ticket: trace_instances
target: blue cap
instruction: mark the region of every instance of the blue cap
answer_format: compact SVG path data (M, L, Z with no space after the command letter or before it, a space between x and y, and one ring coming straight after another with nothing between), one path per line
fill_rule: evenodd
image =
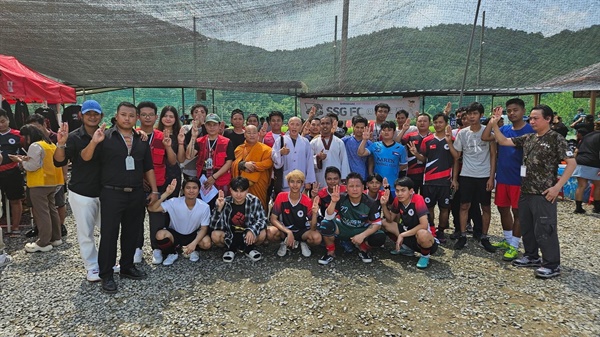
M102 110L100 105L97 101L93 100L88 100L84 102L81 108L81 113L84 114L89 111L94 111L100 114L102 114Z

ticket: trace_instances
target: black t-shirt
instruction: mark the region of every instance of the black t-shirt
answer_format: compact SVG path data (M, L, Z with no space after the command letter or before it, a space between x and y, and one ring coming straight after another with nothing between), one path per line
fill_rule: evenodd
M231 217L229 220L229 224L232 231L238 233L243 232L247 229L245 222L246 217L245 214L245 203L238 205L233 202L231 204L232 210Z
M233 129L226 129L223 134L224 137L228 138L233 145L233 149L237 148L239 145L243 144L245 140L245 136L244 133L240 134L236 133Z
M577 164L587 166L593 167L600 168L600 131L595 131L585 135L579 145L577 154L576 159Z
M67 122L68 124L69 130L71 131L75 130L81 126L82 124L81 120L79 118L79 113L81 110L81 106L79 105L70 105L64 109L62 116L62 122Z

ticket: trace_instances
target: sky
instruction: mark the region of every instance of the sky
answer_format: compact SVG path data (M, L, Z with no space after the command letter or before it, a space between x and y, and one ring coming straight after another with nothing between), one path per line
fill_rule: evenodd
M269 50L289 50L313 46L320 43L334 41L334 17L338 15L338 41L341 37L341 25L343 0L161 0L119 0L99 1L86 0L92 5L131 8L192 30L193 15L197 17L198 32L209 37L236 42ZM453 23L472 24L478 0L350 0L349 21L349 37L357 36L392 27L403 27L418 28ZM600 24L600 0L482 0L478 23L481 23L482 12L486 11L486 27L502 27L529 32L539 32L548 37L567 29L575 31Z

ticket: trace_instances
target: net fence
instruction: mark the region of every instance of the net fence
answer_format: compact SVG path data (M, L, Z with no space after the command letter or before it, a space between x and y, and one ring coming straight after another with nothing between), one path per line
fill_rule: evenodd
M413 1L349 1L346 62L342 62L342 38L343 0L234 0L228 1L212 0L121 0L117 1L67 0L41 1L3 0L0 15L0 53L14 56L31 68L79 87L185 87L272 93L325 95L336 93L441 90L455 91L461 87L477 0ZM522 1L518 0L482 0L466 81L467 89L513 88L517 89L546 87L546 91L600 89L600 2L592 0Z

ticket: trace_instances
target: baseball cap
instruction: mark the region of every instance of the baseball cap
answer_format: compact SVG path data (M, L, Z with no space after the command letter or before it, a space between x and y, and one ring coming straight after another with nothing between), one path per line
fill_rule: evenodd
M84 114L89 111L94 111L100 114L102 114L102 110L100 105L97 101L93 100L86 100L82 105L81 109L81 113Z
M208 122L220 123L221 121L218 115L211 113L212 114L208 114L205 119L205 123Z

